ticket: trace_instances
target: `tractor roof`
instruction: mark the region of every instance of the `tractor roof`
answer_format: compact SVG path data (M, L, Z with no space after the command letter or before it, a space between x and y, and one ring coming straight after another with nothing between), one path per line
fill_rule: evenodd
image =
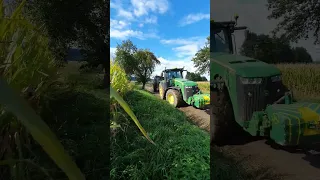
M166 69L162 71L164 72L173 71L183 71L185 69L183 68L174 68L170 69Z
M211 25L215 28L227 28L234 27L236 23L235 21L227 21L223 22L211 22Z

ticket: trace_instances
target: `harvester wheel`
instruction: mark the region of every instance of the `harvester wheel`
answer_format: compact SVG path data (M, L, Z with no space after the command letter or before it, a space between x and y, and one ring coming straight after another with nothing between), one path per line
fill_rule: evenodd
M210 126L211 144L220 145L224 144L228 138L232 133L230 128L232 128L232 124L234 120L234 115L233 110L227 89L226 88L220 89L219 90L218 88L211 91L212 97L211 102L212 100L211 113L211 121Z
M171 89L169 89L166 94L166 99L169 103L175 107L179 107L181 105L182 99L181 93L177 90Z

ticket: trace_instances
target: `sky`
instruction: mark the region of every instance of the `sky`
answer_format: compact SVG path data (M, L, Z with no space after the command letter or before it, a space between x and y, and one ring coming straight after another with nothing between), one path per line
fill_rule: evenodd
M210 11L209 0L188 0L190 1L177 0L111 0L110 5L110 48L111 56L114 57L116 46L124 40L130 39L138 48L144 49L148 49L154 53L160 61L161 65L156 66L153 76L159 75L164 68L176 68L183 67L190 72L195 72L196 70L191 60L199 49L203 47L210 32ZM204 74L205 78L209 79L209 74Z
M238 25L241 26L247 26L249 30L254 32L258 34L269 34L276 26L278 22L277 20L268 20L267 17L271 12L268 11L266 4L267 4L267 0L211 0L210 9L210 17L217 21L227 21L232 20L234 14L239 14ZM294 46L300 46L306 48L312 57L314 61L320 61L320 46L315 46L313 43L315 39L311 38L307 40L302 40L295 44L291 44ZM244 31L240 31L235 33L237 48L238 49L240 48L244 40Z

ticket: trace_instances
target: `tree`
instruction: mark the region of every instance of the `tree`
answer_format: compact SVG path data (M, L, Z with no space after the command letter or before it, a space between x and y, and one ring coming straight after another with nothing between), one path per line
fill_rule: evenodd
M268 0L267 6L271 13L268 17L268 19L272 19L281 20L276 27L273 32L275 34L280 33L284 37L292 42L296 42L301 39L308 39L310 34L313 33L313 37L315 38L314 43L319 45L320 41L319 37L320 23L320 4L318 0Z
M145 87L146 82L150 79L150 77L154 70L156 64L160 64L160 62L153 53L148 50L138 50L134 55L134 59L136 64L133 67L133 72L136 76L137 77L137 81L142 83L142 89L146 88Z
M133 74L133 70L132 67L134 66L135 62L134 56L133 56L138 50L136 46L129 40L124 40L126 41L122 41L122 43L117 45L115 55L115 61L119 62L120 66L125 70L126 74L131 75Z
M197 72L201 73L199 74L209 73L210 65L210 37L211 36L207 37L207 41L204 46L204 47L199 50L195 55L195 56L192 60L194 64L197 69Z
M208 80L204 77L201 77L201 75L199 73L187 72L186 79L193 81L206 81Z
M153 72L156 65L156 64L160 64L160 62L153 53L146 49L137 49L137 48L130 40L126 40L116 47L116 51L115 56L116 54L115 62L116 60L119 64L125 71L129 76L134 75L135 75L137 81L142 83L142 89L144 89L146 83L150 77Z
M309 62L313 60L310 55L305 49L300 47L292 49L288 41L281 37L280 38L276 37L271 37L267 35L262 34L258 35L252 32L248 32L240 50L240 54L246 56L261 60L267 63L286 63L305 62Z
M304 62L309 63L313 62L311 55L310 55L304 47L296 47L291 50L293 50L294 58L294 62Z
M105 0L95 1L76 0L60 1L38 0L34 0L32 1L28 1L28 10L25 12L32 21L33 23L43 25L47 30L48 35L50 39L50 47L55 55L57 60L64 60L70 47L76 47L82 49L81 54L84 56L90 67L96 67L102 64L105 71L104 81L103 85L105 87L109 85L109 74L107 73L109 70L109 57L107 56L109 49L109 29L108 27L110 19L108 17L110 1Z

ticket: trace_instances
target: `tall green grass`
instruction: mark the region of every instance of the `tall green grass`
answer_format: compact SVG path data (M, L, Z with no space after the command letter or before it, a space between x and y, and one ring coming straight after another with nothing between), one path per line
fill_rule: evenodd
M210 159L209 146L209 135L205 132L201 130L196 126L189 123L187 118L184 113L172 107L163 101L159 101L156 97L144 91L139 91L135 90L128 93L125 98L140 121L147 130L150 136L157 144L156 147L143 139L131 122L127 120L127 116L123 116L118 119L118 123L122 124L122 128L113 132L111 147L111 179L202 179L210 179L209 166Z
M60 168L65 171L69 179L84 179L84 177L78 168L65 151L63 147L55 135L34 110L38 107L39 98L50 86L55 80L57 71L54 59L48 47L48 41L42 29L34 26L22 17L22 10L26 2L24 0L10 16L4 12L6 8L3 0L0 1L0 72L1 77L0 86L0 105L1 103L0 116L1 122L0 126L3 139L1 142L1 164L8 167L1 167L2 175L5 178L18 179L20 180L28 178L28 167L33 164L31 160L25 159L25 146L30 146L32 143L28 133L36 140ZM20 96L21 94L26 98L28 98L28 102Z

